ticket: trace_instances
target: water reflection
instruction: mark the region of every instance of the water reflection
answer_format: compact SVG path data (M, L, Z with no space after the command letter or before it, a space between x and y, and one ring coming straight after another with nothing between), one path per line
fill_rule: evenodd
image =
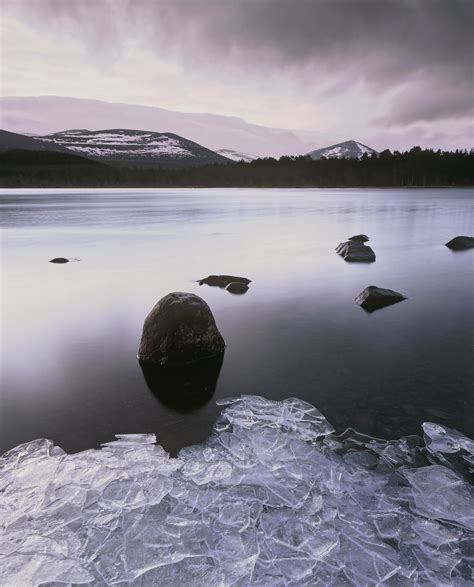
M211 359L190 365L167 367L154 366L144 362L139 361L146 384L151 392L167 407L180 412L190 412L198 409L208 403L214 394L223 362L223 356Z

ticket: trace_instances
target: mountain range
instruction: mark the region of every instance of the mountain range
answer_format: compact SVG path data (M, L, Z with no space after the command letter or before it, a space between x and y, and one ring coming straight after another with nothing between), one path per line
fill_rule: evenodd
M3 130L0 130L0 151L16 150L41 151L54 151L73 154L97 161L117 165L146 167L151 166L174 167L186 167L213 164L227 164L240 161L251 162L259 157L229 149L222 149L216 152L176 134L126 129L109 129L101 130L73 129L40 136L28 136ZM364 153L371 154L377 151L355 141L348 141L310 152L306 156L313 159L330 158L360 158Z
M14 150L59 152L77 155L90 160L117 165L146 167L151 166L174 167L184 167L197 166L217 163L220 164L231 163L231 160L192 141L171 133L160 133L123 129L117 129L94 131L83 129L74 129L46 135L33 137L7 131L0 129L0 151L10 151Z

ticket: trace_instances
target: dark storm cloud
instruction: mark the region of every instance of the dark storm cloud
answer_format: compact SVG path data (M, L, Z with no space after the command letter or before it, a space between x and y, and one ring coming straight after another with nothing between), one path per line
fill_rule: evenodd
M319 84L318 76L325 76L325 81L334 81L341 89L361 80L371 85L375 95L413 83L414 88L400 95L385 120L386 124L404 124L440 118L463 116L472 112L473 16L474 1L466 0L279 0L184 1L145 4L158 39L171 43L179 41L185 57L194 61L219 57L261 72L286 68L300 69L302 81L310 85ZM168 31L166 38L158 31ZM128 2L129 9L136 3Z
M462 72L452 72L436 79L421 80L410 88L403 91L398 98L394 100L394 104L388 116L378 122L389 125L398 124L411 124L417 122L430 122L442 119L472 117L474 113L474 102L472 78L466 78Z
M18 11L19 4L41 26L68 27L74 34L83 36L85 43L102 58L112 60L119 55L127 38L137 39L161 54L174 54L185 66L236 69L263 75L290 71L300 83L315 87L331 84L343 89L361 81L372 87L375 96L398 91L396 102L384 120L384 124L406 124L469 114L472 107L473 46L472 37L474 2L470 0L44 0L30 3L26 0L13 3Z

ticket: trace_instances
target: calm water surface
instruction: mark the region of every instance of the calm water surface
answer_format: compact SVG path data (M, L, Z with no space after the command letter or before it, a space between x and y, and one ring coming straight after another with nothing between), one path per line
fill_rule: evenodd
M213 190L1 190L0 194L2 237L0 451L41 436L50 438L68 451L82 450L112 439L115 433L156 432L159 442L172 451L205 439L219 413L215 399L247 393L278 399L295 395L316 405L340 431L350 425L368 434L388 438L418 432L421 421L439 421L474 436L473 347L474 318L473 291L474 250L455 253L443 246L454 235L474 233L473 191L465 190ZM213 397L195 410L177 411L148 388L136 358L143 320L156 301L171 291L190 291L203 297L211 307L228 347ZM368 315L353 302L355 296L369 284L395 289L409 296L406 301ZM360 231L369 235L378 260L370 265L345 263L333 250L340 241ZM194 281L211 273L232 273L253 279L248 293L239 297ZM57 266L47 262L55 256L75 257L82 261Z

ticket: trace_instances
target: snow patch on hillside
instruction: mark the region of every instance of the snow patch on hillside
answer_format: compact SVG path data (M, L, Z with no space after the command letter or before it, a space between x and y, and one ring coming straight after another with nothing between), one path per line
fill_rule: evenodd
M123 131L111 132L66 131L40 138L45 142L58 144L72 151L89 156L109 158L126 156L131 158L154 157L161 157L165 156L174 158L195 157L196 155L193 151L185 146L184 141L164 134L143 132L137 133Z

